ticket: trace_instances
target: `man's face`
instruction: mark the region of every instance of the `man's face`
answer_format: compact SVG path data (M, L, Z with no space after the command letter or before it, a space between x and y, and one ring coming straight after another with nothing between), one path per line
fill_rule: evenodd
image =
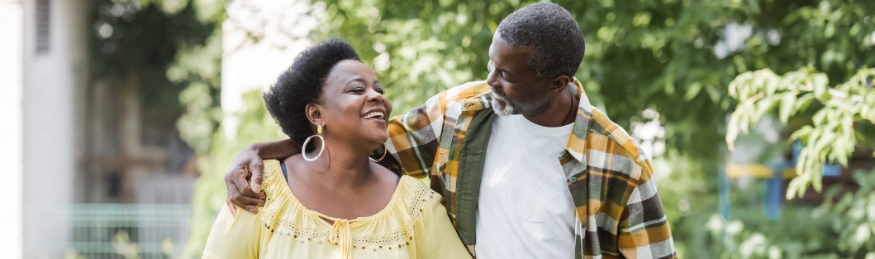
M492 87L493 93L492 107L496 114L503 116L514 114L529 115L536 115L544 111L548 106L546 105L550 98L549 92L550 86L550 80L538 80L534 69L530 68L526 63L530 55L531 49L527 47L513 48L496 32L489 50L489 74L486 82Z

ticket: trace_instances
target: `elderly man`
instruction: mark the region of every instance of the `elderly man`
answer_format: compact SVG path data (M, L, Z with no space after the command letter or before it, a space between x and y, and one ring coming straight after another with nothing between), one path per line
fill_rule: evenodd
M419 177L430 177L432 188L443 195L449 216L463 242L472 254L484 258L672 258L676 255L668 223L656 190L650 161L625 131L590 104L582 86L573 78L584 56L584 39L576 21L567 10L553 3L539 3L524 7L505 18L498 27L489 50L489 74L486 81L471 82L451 88L432 97L422 106L391 119L389 127L390 138L381 152L389 152L381 164L399 172ZM262 159L284 158L300 152L298 145L289 140L255 144L240 153L226 178L229 192L229 202L251 211L264 202L260 190Z

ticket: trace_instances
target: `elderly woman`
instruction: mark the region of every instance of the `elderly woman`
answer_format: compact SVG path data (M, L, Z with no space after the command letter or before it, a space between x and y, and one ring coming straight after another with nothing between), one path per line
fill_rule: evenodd
M387 121L393 106L384 98L382 86L368 66L362 63L352 47L340 40L331 40L312 47L303 52L289 69L280 75L277 81L264 96L267 109L285 133L297 143L302 143L302 153L283 160L266 162L263 182L266 204L256 215L243 211L233 214L227 205L221 210L209 237L204 253L204 258L470 258L450 223L444 207L440 203L441 197L421 182L408 176L400 176L377 164L367 155L374 150L386 150L380 147L388 138Z

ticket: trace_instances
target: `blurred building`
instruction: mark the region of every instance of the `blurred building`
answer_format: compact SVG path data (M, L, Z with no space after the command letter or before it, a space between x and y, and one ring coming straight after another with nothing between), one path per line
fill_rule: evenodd
M150 103L139 96L137 85L133 81L93 78L89 70L89 36L96 29L89 23L88 10L91 2L83 0L0 0L0 68L0 83L6 91L0 95L0 118L5 123L0 129L2 144L0 163L7 166L0 184L0 199L11 201L10 210L0 216L0 249L6 258L32 258L59 257L62 253L97 254L118 253L118 245L129 245L131 251L157 250L167 253L180 248L187 232L188 208L196 175L193 151L180 138L174 123L179 114L146 114L144 108L164 103Z

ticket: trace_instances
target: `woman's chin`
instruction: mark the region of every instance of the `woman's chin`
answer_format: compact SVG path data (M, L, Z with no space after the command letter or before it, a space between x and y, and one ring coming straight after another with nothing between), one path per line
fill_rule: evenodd
M374 135L366 138L366 139L369 144L373 144L376 147L382 146L388 139L388 134L376 134Z

